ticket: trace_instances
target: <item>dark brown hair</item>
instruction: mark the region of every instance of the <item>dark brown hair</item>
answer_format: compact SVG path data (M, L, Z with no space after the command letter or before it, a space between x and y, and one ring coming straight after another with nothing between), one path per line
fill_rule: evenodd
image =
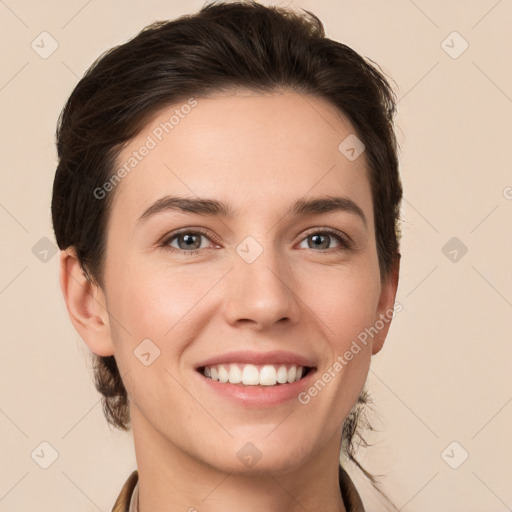
M389 278L394 259L399 257L400 230L398 225L402 188L398 170L398 146L394 132L395 94L378 66L344 44L326 38L322 22L309 11L299 12L277 7L267 7L252 1L223 3L215 1L204 6L198 13L151 24L126 43L108 50L93 63L73 91L60 115L56 135L59 162L55 176L51 209L54 229L59 249L74 247L79 261L91 281L104 288L103 273L106 242L106 225L115 191L100 198L94 192L112 178L120 150L146 126L147 122L164 107L221 91L241 89L260 92L293 91L325 99L350 121L358 137L364 144L373 201L376 241L381 280ZM96 388L103 396L103 406L108 423L126 431L130 426L128 397L114 357L93 356ZM370 400L364 391L344 424L343 435L345 454L375 483L374 477L365 471L355 458L356 442L363 427L360 407Z

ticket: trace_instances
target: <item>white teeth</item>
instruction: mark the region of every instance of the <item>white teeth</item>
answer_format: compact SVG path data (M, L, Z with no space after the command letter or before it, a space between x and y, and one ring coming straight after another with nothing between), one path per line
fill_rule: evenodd
M257 367L250 364L246 364L243 370L242 377L242 383L245 385L259 385L259 373Z
M259 379L261 385L271 386L275 385L277 380L276 371L275 367L270 365L265 365L261 370Z
M231 364L230 366L229 373L229 382L235 384L241 383L243 378L242 371L239 366L235 364Z
M219 365L218 373L219 381L224 383L228 382L229 376L228 369L223 365Z
M260 365L231 363L208 366L204 367L203 372L204 376L224 383L241 384L251 386L257 385L268 386L274 386L277 384L283 384L295 382L301 379L305 369L302 366L281 364L277 365Z
M280 366L277 372L276 379L278 383L282 384L287 383L288 375L288 374L287 370L285 366Z

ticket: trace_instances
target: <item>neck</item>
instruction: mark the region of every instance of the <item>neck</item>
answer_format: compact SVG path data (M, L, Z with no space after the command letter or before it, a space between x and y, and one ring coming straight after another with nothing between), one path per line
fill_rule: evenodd
M335 437L313 456L292 464L273 469L258 468L258 464L248 469L241 464L231 471L214 466L194 456L174 444L153 429L136 408L132 406L132 424L139 479L139 512L172 512L176 511L199 512L217 511L230 512L260 512L264 510L270 512L303 512L307 510L321 510L327 512L346 512L340 490L338 476L339 458L339 445Z

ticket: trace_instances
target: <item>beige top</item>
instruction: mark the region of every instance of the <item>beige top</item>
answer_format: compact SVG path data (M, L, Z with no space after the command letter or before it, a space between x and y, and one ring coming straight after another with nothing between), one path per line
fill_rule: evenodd
M134 470L130 475L124 485L113 507L112 512L138 512L138 471ZM340 489L345 507L347 512L365 512L362 501L358 492L348 474L340 464L339 479Z

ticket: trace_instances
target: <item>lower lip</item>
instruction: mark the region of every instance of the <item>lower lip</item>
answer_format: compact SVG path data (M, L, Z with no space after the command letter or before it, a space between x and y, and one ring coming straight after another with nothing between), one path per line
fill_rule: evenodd
M286 384L278 384L274 386L265 386L261 385L247 386L224 383L205 377L202 373L196 372L204 383L213 391L225 398L237 404L252 407L270 407L282 404L293 399L298 400L298 395L310 386L310 382L316 371L312 369L305 377L298 381Z

